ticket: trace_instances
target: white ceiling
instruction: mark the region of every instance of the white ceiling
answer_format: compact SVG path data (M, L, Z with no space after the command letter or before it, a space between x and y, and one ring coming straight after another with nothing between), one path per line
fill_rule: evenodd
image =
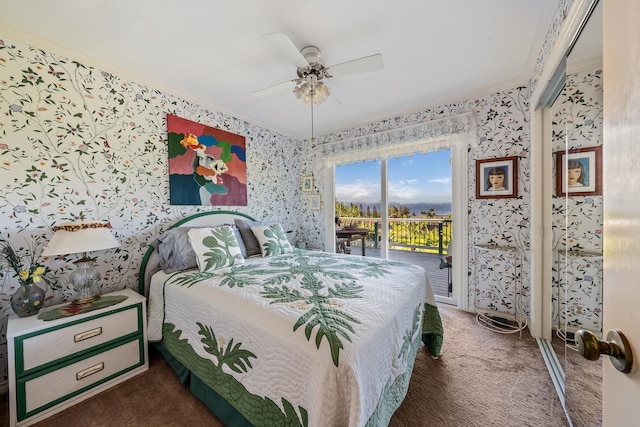
M308 45L319 46L327 66L381 52L385 70L326 79L339 103L332 99L314 108L315 131L317 135L447 102L488 94L492 91L526 85L550 23L558 0L326 0L321 2L305 0L99 0L82 1L64 0L0 0L0 33L102 69L250 121L295 138L310 138L311 110L287 90L259 99L252 92L296 77L296 67L269 44L263 35L278 32L286 33L299 49Z

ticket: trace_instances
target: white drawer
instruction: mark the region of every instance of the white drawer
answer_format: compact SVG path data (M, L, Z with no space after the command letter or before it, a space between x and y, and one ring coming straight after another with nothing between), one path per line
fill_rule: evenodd
M53 330L44 330L32 335L27 335L22 341L22 352L18 351L16 363L18 377L24 372L40 367L40 366L91 348L132 333L139 332L139 313L138 306L134 305L125 310L78 323L71 323L67 326Z
M144 363L144 353L142 337L99 354L94 355L40 376L32 378L26 378L18 381L18 421L34 414L34 411L40 411L53 404L58 403L98 385L115 377L126 371Z

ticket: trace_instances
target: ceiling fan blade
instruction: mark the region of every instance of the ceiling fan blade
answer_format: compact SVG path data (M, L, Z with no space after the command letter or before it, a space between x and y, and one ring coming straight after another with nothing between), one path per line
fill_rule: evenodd
M252 92L252 96L253 95L257 97L262 98L266 97L291 87L299 80L297 79L293 79L271 86Z
M264 36L283 56L288 57L290 61L294 63L299 68L304 68L309 65L306 59L289 38L289 37L282 33L275 33L271 34L268 34Z
M328 67L328 72L331 77L336 77L359 73L382 70L384 66L382 54L376 54L338 64Z
M330 99L334 102L339 106L343 105L342 104L342 103L338 97L332 92L330 96Z

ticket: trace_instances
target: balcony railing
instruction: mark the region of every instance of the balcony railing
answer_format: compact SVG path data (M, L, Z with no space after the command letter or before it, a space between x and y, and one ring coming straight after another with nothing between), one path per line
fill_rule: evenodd
M451 240L452 221L448 219L422 218L389 218L389 248L394 249L408 249L441 254L446 254ZM365 240L367 246L378 247L381 241L380 218L340 217L342 226L353 226L370 230L367 234ZM359 245L359 239L351 243Z

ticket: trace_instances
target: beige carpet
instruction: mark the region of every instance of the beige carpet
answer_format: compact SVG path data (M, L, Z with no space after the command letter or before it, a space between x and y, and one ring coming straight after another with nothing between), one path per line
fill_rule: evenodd
M390 427L411 426L517 426L556 427L567 426L563 411L535 341L526 331L520 339L517 334L498 334L478 326L473 315L448 306L441 306L445 335L442 356L436 360L419 350L407 397L392 419ZM218 420L178 382L174 373L156 352L152 350L149 371L49 418L36 425L49 427L86 426L221 426ZM5 401L0 426L9 425Z
M553 347L566 375L566 404L571 415L574 427L598 427L602 425L602 378L603 364L606 357L602 357L597 361L588 361L581 356L574 347L570 346L565 347L565 343L554 334L552 342ZM574 345L572 336L568 342Z

